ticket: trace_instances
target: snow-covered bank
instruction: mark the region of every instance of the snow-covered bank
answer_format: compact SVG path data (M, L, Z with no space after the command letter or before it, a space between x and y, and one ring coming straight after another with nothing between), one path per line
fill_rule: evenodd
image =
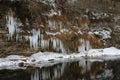
M78 53L68 54L70 55L66 54L54 53L50 52L46 52L42 53L43 52L36 53L32 55L29 57L19 56L15 55L11 55L5 58L0 58L0 69L14 69L23 68L23 69L27 67L28 66L35 66L40 67L53 65L58 63L67 62L78 60L83 60L83 59L85 60L86 58L92 61L101 61L113 59L117 59L120 58L120 50L113 47L109 47L111 48L99 49L92 49L84 53L80 53L76 54Z

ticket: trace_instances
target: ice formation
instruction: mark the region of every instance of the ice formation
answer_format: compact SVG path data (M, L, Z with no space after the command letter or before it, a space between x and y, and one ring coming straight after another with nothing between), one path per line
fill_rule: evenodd
M51 39L45 40L43 38L44 34L41 34L39 28L38 30L34 29L30 32L32 32L32 36L27 36L29 37L25 36L26 41L27 40L29 40L30 44L30 47L36 49L38 49L38 46L42 46L40 47L44 49L49 48L50 45L54 50L59 51L63 52L61 53L66 53L66 51L64 47L63 42L55 37L51 37ZM18 27L18 23L14 18L14 17L10 15L8 16L7 17L7 24L8 30L9 32L8 37L10 40L13 36L15 32L16 34L16 40L20 39L19 38L19 34L17 34L19 31L20 30L16 27ZM83 52L90 49L91 48L90 43L90 42L83 39L80 39L80 41L82 44L82 45L78 47L78 52ZM51 35L54 36L58 34L60 34L61 31L63 33L70 32L66 29L63 29L61 27L60 31L60 32L58 32L54 33L56 34L53 33L53 34L49 32L46 32L46 33ZM48 24L50 28L54 29L55 27L55 21L48 21ZM59 24L61 25L59 26L62 27L62 23L60 22ZM51 40L52 44L50 42Z
M53 48L58 51L61 51L62 53L66 53L64 46L62 41L56 38L52 38L51 40L53 44Z
M8 34L9 32L8 37L10 39L11 39L16 31L17 25L16 21L12 15L8 15L6 18L7 22Z
M78 52L84 52L90 50L91 48L90 42L88 40L80 39L79 41L83 44L79 46L78 47Z
M40 35L40 30L37 30L33 29L32 31L33 35L31 36L29 36L30 43L30 47L36 49L38 48L38 43L40 42L38 42Z
M50 40L44 40L43 37L44 35L42 33L41 38L39 42L40 42L40 45L42 49L47 48L48 48L50 43L49 44Z
M14 13L11 9L8 11L8 15L6 17L6 26L8 29L8 39L12 39L13 37L16 38L16 42L19 38L19 34L18 33L20 32L20 28L19 30L18 26L22 26L22 23L18 20L20 19L17 19L14 15Z
M76 29L74 29L80 31L78 32L73 30L73 31L66 26L73 23L70 22L68 21L67 20L65 25L63 21L62 21L65 17L64 15L62 18L62 12L56 8L55 9L55 0L38 0L45 4L49 4L52 7L54 7L50 9L50 12L46 13L49 18L47 19L49 20L47 20L45 25L41 24L42 22L39 24L37 24L41 26L41 28L37 29L32 29L31 33L33 34L28 36L22 35L22 37L24 37L28 42L29 40L30 46L31 48L38 49L38 47L39 47L44 50L50 50L50 49L55 51L65 53L68 51L65 51L70 49L65 49L70 47L66 47L66 45L67 44L63 44L63 40L64 42L68 40L65 40L68 38L67 34L70 33L69 36L73 36L71 34L71 32L73 32L77 35L83 33L80 30ZM14 14L12 10L10 10L9 15L7 17L7 22L8 32L9 30L8 38L13 38L13 37L15 33L15 37L17 41L21 36L19 36L20 29L18 28L19 24L18 26L18 20L17 20L13 17L14 15L12 14ZM84 39L80 39L80 43L83 43L79 46L78 47L78 52L83 52L87 51L91 48L90 43L90 42ZM61 17L59 21L59 18L56 19L54 15L60 16ZM83 25L88 27L88 24L85 24ZM74 2L76 0L70 0ZM75 28L75 26L72 27ZM63 38L67 38L66 39L65 39ZM42 21L41 19L40 21ZM80 38L79 36L78 38ZM57 36L59 37L56 37ZM74 49L74 46L73 47Z

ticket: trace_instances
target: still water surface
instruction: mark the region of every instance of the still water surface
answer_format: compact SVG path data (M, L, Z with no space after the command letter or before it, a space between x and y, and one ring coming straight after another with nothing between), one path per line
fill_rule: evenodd
M27 69L23 70L22 69L14 70L9 70L3 69L5 70L0 70L0 80L120 80L120 59L118 59L116 60L99 61L89 60L78 61L66 62L57 64L50 66L40 68L38 67L27 67Z

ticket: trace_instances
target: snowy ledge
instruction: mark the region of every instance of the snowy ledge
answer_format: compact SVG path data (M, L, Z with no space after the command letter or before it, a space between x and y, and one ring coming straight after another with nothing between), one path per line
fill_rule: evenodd
M46 52L42 53L43 52L36 53L32 55L29 57L20 56L16 55L11 55L5 58L0 58L0 69L24 69L28 66L31 66L40 67L53 65L59 63L78 60L88 59L92 61L102 61L107 60L116 59L120 58L120 50L113 47L109 47L111 48L99 49L92 49L84 53L80 53L76 54L77 53L69 54L70 55L66 54L54 53L50 52Z

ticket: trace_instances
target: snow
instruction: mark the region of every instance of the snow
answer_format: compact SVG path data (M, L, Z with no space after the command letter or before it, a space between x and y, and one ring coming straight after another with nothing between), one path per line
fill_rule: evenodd
M49 4L50 6L55 7L55 0L37 0L45 4Z
M115 56L120 55L120 50L113 47L109 47L111 48L99 49L93 49L89 50L87 55L92 56L90 57L99 56Z
M95 61L99 59L99 60L103 61L101 60L106 60L120 58L120 50L115 48L116 47L109 47L111 48L99 49L92 49L83 53L79 53L67 54L54 53L50 52L39 52L34 54L29 57L20 56L16 55L11 55L5 58L0 58L0 69L13 69L14 66L15 69L19 68L23 68L29 66L40 66L38 67L48 66L58 63L63 62L75 60L80 60L85 59L87 58L92 60L90 61ZM22 67L20 67L19 64L22 63L25 65Z
M97 31L93 32L97 35L103 36L102 37L102 39L110 39L111 37L111 31L103 30L99 31Z
M56 12L52 9L51 8L49 16L52 16L57 15L57 12Z
M50 32L46 32L46 34L55 36L56 35L61 33L59 32L54 32L56 33Z

